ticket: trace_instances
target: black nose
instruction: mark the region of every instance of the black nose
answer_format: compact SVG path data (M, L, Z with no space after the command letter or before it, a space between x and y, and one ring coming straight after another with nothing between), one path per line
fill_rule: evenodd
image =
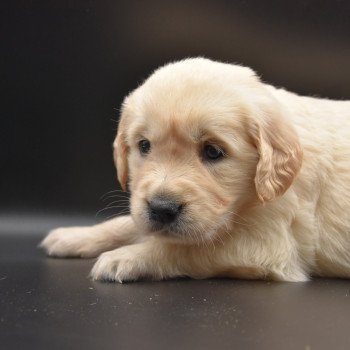
M168 224L174 221L181 211L182 205L179 205L175 199L167 197L155 197L148 203L149 209L149 218L154 221L164 224Z

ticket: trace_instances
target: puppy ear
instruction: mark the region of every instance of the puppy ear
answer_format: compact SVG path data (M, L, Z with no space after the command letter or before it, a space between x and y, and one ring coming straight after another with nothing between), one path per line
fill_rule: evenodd
M121 116L119 120L118 130L117 135L113 144L114 152L113 151L115 166L116 164L118 180L123 190L126 191L127 182L128 178L128 162L127 160L129 151L128 146L126 141L127 123L127 114L123 105ZM126 101L126 99L123 104L124 105Z
M297 175L301 167L303 155L300 143L297 135L292 126L285 120L275 115L270 115L262 120L255 122L251 130L251 135L259 154L259 159L256 172L255 181L256 192L261 202L269 202L282 195L290 186Z

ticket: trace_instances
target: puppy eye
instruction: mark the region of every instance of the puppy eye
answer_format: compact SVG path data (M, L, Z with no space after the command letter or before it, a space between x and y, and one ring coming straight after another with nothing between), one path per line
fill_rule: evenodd
M141 154L144 155L148 153L149 153L151 146L150 142L148 140L144 139L138 142L140 143L138 143L139 149Z
M203 151L203 158L206 160L217 160L225 156L225 155L224 151L212 145L205 145Z

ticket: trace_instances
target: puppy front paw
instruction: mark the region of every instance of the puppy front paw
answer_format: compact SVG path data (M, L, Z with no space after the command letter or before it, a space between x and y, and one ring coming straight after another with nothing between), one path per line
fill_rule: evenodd
M90 274L90 277L94 280L114 281L120 283L139 280L146 277L154 279L161 279L157 274L149 258L145 253L143 255L142 246L138 245L134 245L130 246L125 246L109 252L104 253L99 257Z
M42 241L39 245L39 247L44 249L49 256L58 257L80 257L89 258L98 256L101 252L101 247L94 241L95 232L92 227L70 227L68 228L60 228L52 230Z

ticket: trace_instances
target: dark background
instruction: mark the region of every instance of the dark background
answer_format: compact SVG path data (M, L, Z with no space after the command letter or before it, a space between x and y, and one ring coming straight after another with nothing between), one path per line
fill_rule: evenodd
M65 215L81 213L93 218L96 212L106 204L99 199L105 192L118 188L112 158L111 146L117 126L118 110L124 96L146 78L155 68L167 62L191 56L204 56L222 61L239 63L253 67L265 81L304 94L340 99L350 99L350 1L263 1L259 0L235 1L132 1L21 1L2 1L0 6L1 60L1 109L0 140L1 144L0 211L5 218L14 213L28 213L32 215L60 214ZM114 212L107 212L97 219L102 219Z

